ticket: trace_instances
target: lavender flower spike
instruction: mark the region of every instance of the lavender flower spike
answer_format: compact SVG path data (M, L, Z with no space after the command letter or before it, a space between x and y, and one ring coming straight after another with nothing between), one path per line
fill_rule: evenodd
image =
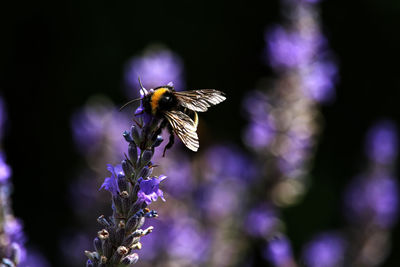
M119 165L113 166L109 164L107 168L111 174L104 182L100 189L104 189L110 192L112 197L112 207L113 213L111 217L107 218L102 215L97 219L103 228L99 231L97 236L93 242L95 251L84 251L88 258L86 266L130 266L138 261L139 255L134 251L142 248L140 238L152 232L153 228L151 226L146 229L141 229L146 218L158 217L156 210L150 210L146 207L159 197L165 201L163 193L159 187L160 182L166 178L163 174L157 177L151 176L153 168L152 158L156 147L162 142L162 138L159 134L160 122L157 118L145 114L137 115L139 121L131 127L131 132L125 131L122 135L128 143L128 153Z

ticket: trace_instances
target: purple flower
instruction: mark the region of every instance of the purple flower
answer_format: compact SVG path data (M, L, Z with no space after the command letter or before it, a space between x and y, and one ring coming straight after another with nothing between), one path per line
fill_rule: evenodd
M273 266L291 266L290 264L293 260L292 250L291 248L290 241L285 237L281 237L274 239L270 240L264 250L263 254L264 258L271 262Z
M349 186L345 194L345 199L346 211L350 220L361 223L365 223L370 221L383 227L391 227L397 221L399 204L399 186L396 180L384 174L380 176L378 175L371 177L359 176Z
M114 195L117 195L118 191L119 193L118 184L118 176L124 176L123 170L122 169L121 164L116 165L115 167L109 164L107 165L107 169L111 174L111 176L106 178L100 189L104 189L110 192Z
M145 88L154 88L161 85L166 85L173 80L175 87L180 91L184 85L183 74L183 66L182 61L178 56L168 49L150 49L145 52L143 56L134 57L126 66L125 74L125 78L127 86L127 92L130 97L137 97L135 89L140 88L138 81L138 77L140 77Z
M309 243L305 247L303 254L303 258L307 266L312 267L334 267L343 265L343 261L345 250L345 242L340 235L333 233L325 233L317 236Z
M397 156L398 151L398 147L397 130L395 125L390 121L380 121L373 126L368 132L366 142L366 152L368 156L372 161L383 164L389 164L393 163Z
M165 175L161 175L157 178L158 177L153 177L147 180L142 179L144 178L139 178L138 182L140 187L140 189L138 193L138 198L139 200L144 202L148 205L152 202L157 200L159 196L164 202L163 192L159 187L160 182L167 178L166 177Z
M10 177L12 172L10 166L6 164L5 159L5 158L4 154L0 152L0 183L4 183L4 182L8 181L9 177Z
M258 237L262 237L266 236L272 232L277 226L279 222L276 212L270 207L266 205L260 205L250 210L249 214L247 215L245 227L247 232L252 235Z

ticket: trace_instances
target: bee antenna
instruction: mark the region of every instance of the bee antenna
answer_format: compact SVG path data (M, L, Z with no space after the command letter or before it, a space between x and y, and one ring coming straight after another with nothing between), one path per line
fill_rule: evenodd
M146 95L148 93L146 89L144 88L140 78L140 76L138 76L139 86L140 84L141 90L140 88L141 94L142 95Z
M138 76L139 86L140 84L141 89L144 89L143 85L141 81L140 76Z
M137 101L142 100L142 98L139 98L131 100L123 105L119 110L120 111L121 111L126 107L131 104Z

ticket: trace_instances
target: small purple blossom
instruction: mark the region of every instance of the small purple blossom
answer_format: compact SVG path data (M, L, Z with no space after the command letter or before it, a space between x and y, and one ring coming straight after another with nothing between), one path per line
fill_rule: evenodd
M166 177L165 175L161 175L157 178L158 177L153 177L147 180L143 179L144 178L139 178L138 182L140 187L140 189L138 193L138 199L143 202L145 202L148 206L152 202L157 200L159 196L164 202L163 192L159 187L160 182L167 178Z
M345 242L341 236L337 234L333 233L325 233L317 236L306 245L303 252L303 258L305 262L307 267L332 267L343 266L343 261L346 247L345 246Z
M398 152L398 147L397 130L395 125L390 121L380 121L373 126L368 132L366 142L366 152L368 156L372 161L383 164L388 164L393 163L397 156Z
M166 85L173 80L177 90L181 90L184 85L183 70L183 64L181 59L173 52L167 49L149 49L141 56L134 57L132 60L127 63L125 73L125 78L127 86L127 92L130 97L137 97L137 95L131 95L137 90L131 90L134 89L140 88L138 81L138 77L140 77L145 88L154 88L161 85Z
M100 189L104 189L110 192L114 195L115 195L119 192L118 185L118 176L124 176L124 175L121 164L116 165L115 167L109 164L107 165L107 169L111 174L111 176L105 179L105 180Z

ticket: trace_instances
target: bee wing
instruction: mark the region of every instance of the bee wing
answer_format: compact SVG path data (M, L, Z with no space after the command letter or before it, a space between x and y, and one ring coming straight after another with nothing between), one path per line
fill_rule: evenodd
M222 102L226 99L223 92L217 90L211 89L201 89L203 90L182 91L178 92L174 92L179 101L182 106L194 111L199 112L205 112L210 107L218 104Z
M188 148L193 151L197 151L199 147L199 143L197 133L196 134L197 126L190 117L184 113L180 111L164 111L165 116L172 127L174 132L184 144Z

